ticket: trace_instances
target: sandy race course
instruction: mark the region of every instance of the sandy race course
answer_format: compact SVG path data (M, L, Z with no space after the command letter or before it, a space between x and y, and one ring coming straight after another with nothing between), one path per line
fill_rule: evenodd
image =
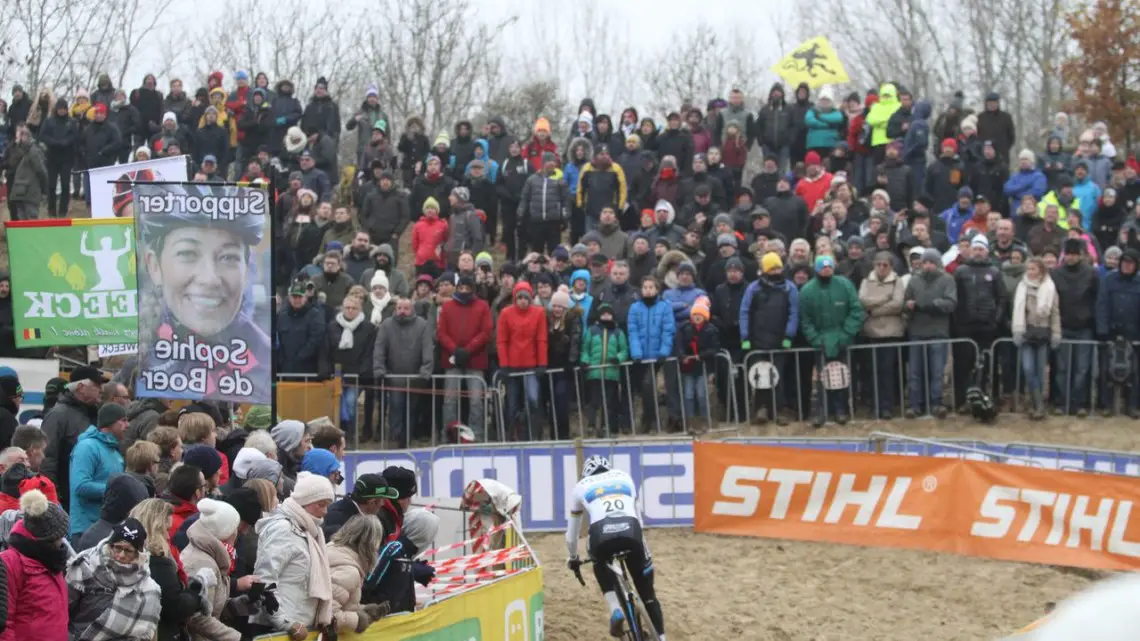
M1057 601L1085 587L1090 581L1076 574L1046 566L990 561L946 554L867 548L832 544L720 536L677 529L653 529L647 534L657 574L656 587L665 612L667 635L670 640L827 641L990 641L1011 633L1042 615L1046 602ZM590 571L584 570L588 587L582 588L565 565L565 542L562 534L533 534L528 538L543 563L546 592L545 631L547 641L592 641L609 638L607 609Z
M835 641L993 641L1016 631L1044 613L1046 603L1059 601L1089 585L1091 572L996 561L948 554L806 542L699 534L687 529L653 529L646 532L654 559L657 591L664 608L669 640ZM865 422L816 430L801 424L784 427L744 428L739 433L760 436L864 437L875 430L926 438L971 438L995 442L1024 441L1131 451L1140 450L1140 423L1126 419L1054 419L1032 424L1020 417L1006 414L993 426L981 426L967 419ZM566 554L563 534L533 534L527 537L544 564L546 641L594 641L608 638L606 606L590 572L584 589L564 566Z

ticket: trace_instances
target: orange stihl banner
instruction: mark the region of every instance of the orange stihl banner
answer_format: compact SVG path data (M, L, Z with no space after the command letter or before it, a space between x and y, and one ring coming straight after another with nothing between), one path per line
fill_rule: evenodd
M1113 570L1140 570L1140 508L1134 517L1132 508L1140 503L1140 479L1038 469L1005 464L925 457L815 451L795 448L695 442L695 529L701 532L943 551L997 559Z

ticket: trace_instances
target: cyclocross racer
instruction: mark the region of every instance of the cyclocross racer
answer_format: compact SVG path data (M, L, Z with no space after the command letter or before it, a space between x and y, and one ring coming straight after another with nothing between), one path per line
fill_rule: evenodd
M635 483L627 472L613 469L609 460L604 457L595 455L588 458L583 465L582 478L576 485L573 492L571 511L566 537L569 554L568 567L574 571L580 564L578 553L582 513L589 513L589 531L588 556L592 559L595 577L611 610L610 631L614 637L621 636L625 619L615 588L615 579L608 564L618 552L627 552L626 564L634 584L656 629L660 633L659 641L665 641L662 610L655 593L652 560L642 532L642 524L636 505Z

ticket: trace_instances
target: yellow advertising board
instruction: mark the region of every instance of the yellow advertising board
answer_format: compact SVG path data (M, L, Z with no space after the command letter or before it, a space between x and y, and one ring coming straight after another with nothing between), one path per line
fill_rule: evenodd
M341 639L356 641L544 641L544 594L541 568L537 567L524 572L446 600L414 613L393 616L380 620L360 635L346 630L339 633ZM260 637L258 641L288 641L287 635L269 635ZM319 635L311 634L308 641L315 641Z

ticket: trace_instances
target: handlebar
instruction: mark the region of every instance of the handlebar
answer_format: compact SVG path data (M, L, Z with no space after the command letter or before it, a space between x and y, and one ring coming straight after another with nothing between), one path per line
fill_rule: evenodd
M585 560L580 560L571 564L571 569L580 584L584 587L586 584L580 570L581 565L594 562L592 559L587 559Z

